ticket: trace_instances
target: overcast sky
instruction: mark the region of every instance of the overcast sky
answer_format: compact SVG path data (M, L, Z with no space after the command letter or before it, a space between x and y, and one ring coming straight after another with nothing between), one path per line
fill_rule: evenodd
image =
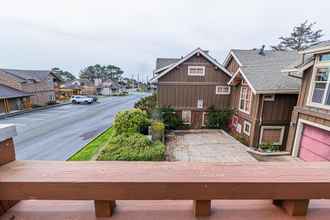
M83 67L96 64L113 64L121 67L128 76L139 73L150 77L157 57L180 57L198 47L209 50L211 55L222 62L231 48L249 49L259 47L263 44L269 45L278 43L278 36L289 34L294 25L301 23L306 19L317 22L317 27L323 29L325 34L324 39L328 39L330 31L330 0L315 1L319 4L310 4L311 0L278 0L274 1L256 0L235 0L225 1L191 0L187 1L173 0L160 1L156 0L121 0L117 1L107 0L30 0L26 1L18 0L0 0L0 68L49 69L56 66L69 71L77 75Z

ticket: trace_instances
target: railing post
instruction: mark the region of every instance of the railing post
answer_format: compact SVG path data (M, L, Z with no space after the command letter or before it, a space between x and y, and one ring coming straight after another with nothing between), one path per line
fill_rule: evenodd
M15 125L0 125L0 166L4 165L15 160L15 150L14 143L12 138L17 135L16 129ZM17 203L19 201L13 201L3 200L2 201L0 197L0 216Z
M96 200L94 201L95 213L96 217L111 217L113 214L114 210L116 206L116 201L114 200Z
M308 210L309 200L273 200L273 204L284 209L289 215L294 216L306 216Z
M210 216L211 212L211 201L209 200L194 200L193 203L193 207L194 215L197 217Z

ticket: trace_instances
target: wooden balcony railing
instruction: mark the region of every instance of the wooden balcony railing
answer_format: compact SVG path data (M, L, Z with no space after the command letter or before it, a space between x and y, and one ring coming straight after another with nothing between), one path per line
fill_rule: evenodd
M233 164L199 163L165 162L72 162L50 161L16 161L12 136L15 132L15 126L1 126L0 131L0 215L5 212L19 200L94 200L96 217L108 217L112 215L116 205L115 200L193 200L193 209L195 216L210 216L211 200L245 200L266 199L273 200L274 205L280 206L291 215L306 215L309 199L330 199L330 163L265 163Z

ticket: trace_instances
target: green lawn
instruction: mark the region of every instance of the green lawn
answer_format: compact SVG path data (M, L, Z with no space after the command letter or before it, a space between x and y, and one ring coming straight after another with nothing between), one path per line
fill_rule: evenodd
M94 155L96 155L99 151L99 149L103 147L108 141L114 129L110 128L103 133L97 137L83 148L67 160L70 161L87 161L92 159Z

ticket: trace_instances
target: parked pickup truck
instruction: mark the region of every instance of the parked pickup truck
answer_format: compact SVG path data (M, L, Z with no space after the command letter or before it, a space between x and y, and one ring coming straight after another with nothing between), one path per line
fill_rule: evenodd
M94 99L90 97L78 95L73 96L71 98L71 102L74 104L82 104L80 103L87 104L92 104L94 101Z

